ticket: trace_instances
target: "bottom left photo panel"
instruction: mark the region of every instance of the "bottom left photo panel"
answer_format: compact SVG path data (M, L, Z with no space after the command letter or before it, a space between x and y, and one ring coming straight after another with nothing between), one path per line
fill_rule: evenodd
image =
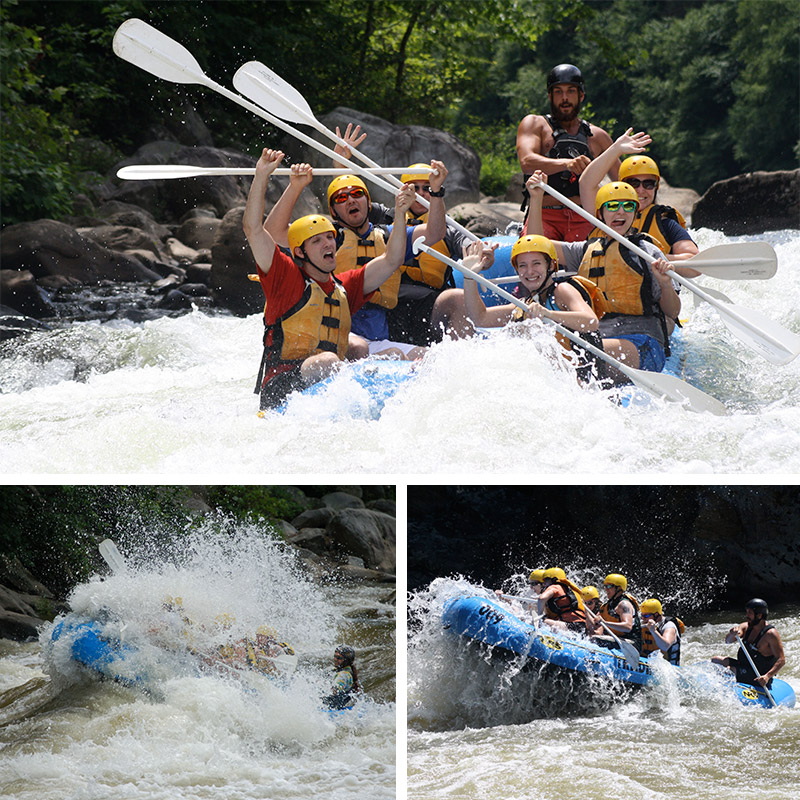
M396 486L118 485L0 486L0 787L0 795L33 800L77 798L210 798L396 798L396 623Z

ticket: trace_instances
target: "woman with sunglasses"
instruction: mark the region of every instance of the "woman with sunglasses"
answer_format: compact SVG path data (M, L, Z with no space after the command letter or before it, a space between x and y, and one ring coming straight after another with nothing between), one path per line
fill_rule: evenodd
M633 225L635 230L646 233L668 257L677 272L686 277L695 277L701 273L688 267L681 267L680 262L698 254L699 249L686 229L684 218L675 208L656 202L661 176L658 166L652 158L643 154L646 147L653 140L643 132L633 134L630 128L594 161L589 164L580 179L581 200L585 208L592 208L602 181L610 165L617 162L620 156L628 155L619 166L619 180L629 184L636 192L639 203ZM590 239L602 234L596 230L589 235Z
M603 185L594 198L595 215L604 223L656 258L652 265L610 236L603 234L586 242L553 242L559 263L567 272L576 272L596 285L605 298L606 310L600 321L598 329L605 351L631 368L660 372L664 367L669 352L667 319L676 319L680 310L680 300L667 273L671 266L659 248L632 226L640 203L635 191L628 183L617 181ZM540 232L544 174L536 171L528 181L531 204L529 231ZM624 382L624 377L611 376Z

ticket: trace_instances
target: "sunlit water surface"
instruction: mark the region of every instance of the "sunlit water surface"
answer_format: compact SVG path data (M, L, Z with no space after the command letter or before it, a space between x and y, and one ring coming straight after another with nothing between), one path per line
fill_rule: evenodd
M521 671L519 663L494 660L483 646L466 642L443 630L439 622L443 601L464 591L487 591L461 580L438 579L429 589L411 596L410 609L418 623L410 639L408 670L408 800L473 800L477 798L503 798L507 800L561 800L566 797L596 800L623 798L627 800L794 800L800 796L800 706L771 710L743 706L721 685L702 690L681 688L665 674L663 684L629 695L602 683L574 685L568 677L556 683L552 677L540 675L537 668ZM682 667L695 674L705 673L711 655L735 653L723 640L732 623L742 621L729 613L716 613L688 627L682 651ZM800 606L783 606L772 610L771 619L782 635L788 663L779 675L800 693Z
M678 370L683 378L726 404L732 414L721 418L655 402L644 408L619 408L600 392L579 388L550 332L534 322L525 336L505 334L437 345L419 369L419 377L403 386L377 419L370 419L365 394L344 371L325 400L302 397L290 403L287 413L257 417L257 398L252 392L259 361L262 324L258 315L242 319L199 312L150 322L74 323L61 330L37 334L0 345L0 456L4 472L47 473L257 473L362 472L390 474L539 472L618 473L800 473L800 358L783 367L773 366L736 339L707 304L697 307L685 289L683 317L688 318ZM702 278L702 282L800 335L800 232L784 231L748 238L769 240L778 252L779 273L769 281L724 281ZM705 229L695 233L701 248L737 240ZM543 445L533 446L528 430L553 434Z
M243 529L231 538L198 535L184 541L181 553L140 553L127 573L83 584L69 597L73 611L94 618L107 618L128 643L140 645L140 667L148 673L150 694L109 682L100 682L69 659L64 647L48 646L50 623L43 630L39 642L20 644L0 640L0 795L23 800L175 800L186 799L235 800L275 798L395 798L395 609L391 586L324 587L303 577L288 554L251 530ZM181 597L186 614L192 619L194 644L220 635L214 621L221 612L230 615L233 636L245 635L266 622L295 648L300 662L288 685L263 679L239 680L230 674L192 671L172 653L151 646L153 620L158 620L162 600L168 595ZM321 710L320 697L330 692L332 650L343 641L354 644L365 694L358 711L335 718Z

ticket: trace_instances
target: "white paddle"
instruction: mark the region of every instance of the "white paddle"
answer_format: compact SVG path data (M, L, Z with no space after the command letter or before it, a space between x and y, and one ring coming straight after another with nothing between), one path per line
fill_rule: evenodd
M99 544L98 548L101 555L111 570L115 574L123 574L127 569L127 565L124 558L119 551L115 543L109 539L105 539Z
M733 334L771 363L778 365L787 364L800 354L800 337L772 320L753 310L721 301L702 289L693 282L670 269L666 272L672 279L685 286L708 303L719 312L723 322ZM656 258L567 198L546 183L539 184L543 189L600 229L638 255L649 264L655 263Z
M691 410L697 412L709 412L716 415L725 415L729 413L724 405L714 398L676 377L666 374L649 372L629 367L582 338L577 334L552 320L547 319L561 334L599 358L607 362L627 377L635 385L657 396L673 402L684 404ZM424 236L414 241L413 247L415 254L421 250L439 259L528 313L530 309L523 301L491 282L490 280L424 244Z
M251 176L255 174L255 167L240 168L224 167L204 167L188 165L133 165L120 168L117 172L117 177L126 180L138 180L171 179L213 176ZM350 174L352 170L343 168L315 168L312 169L314 176L330 176ZM366 170L373 174L401 174L407 171L408 167L386 167ZM287 176L291 175L291 168L278 168L273 171L272 175ZM431 168L426 169L431 172Z
M113 51L121 58L160 78L177 83L196 84L207 87L229 99L336 161L343 161L334 151L270 114L260 107L211 80L202 70L196 60L187 49L150 25L139 19L130 19L121 24L113 37ZM396 186L356 164L352 164L350 171L396 195L398 190Z
M689 259L674 263L675 267L690 267L710 277L726 280L765 280L774 276L777 270L777 256L773 248L766 242L744 242L733 244L724 244L710 247ZM491 280L498 283L518 282L519 277L515 274ZM704 286L703 290L713 295L709 288Z
M737 633L736 639L742 651L745 655L756 676L761 677L755 665L753 660L739 635ZM767 686L765 685L763 689L773 708L778 706Z

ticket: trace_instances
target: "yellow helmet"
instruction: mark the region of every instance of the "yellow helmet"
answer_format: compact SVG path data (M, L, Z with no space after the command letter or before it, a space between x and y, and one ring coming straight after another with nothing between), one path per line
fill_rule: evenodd
M288 232L288 241L290 249L294 254L294 248L300 246L308 239L320 233L329 232L336 234L336 230L332 223L328 218L321 215L312 214L301 217L293 222L289 227Z
M256 634L262 636L273 638L273 639L277 637L277 633L275 629L265 625L257 627Z
M369 191L364 181L359 177L355 175L341 175L334 178L330 183L327 190L327 198L328 206L331 207L331 200L334 195L343 189L350 187L357 187L363 189L367 197L368 205L371 201Z
M638 209L639 201L636 192L630 184L620 181L604 184L597 192L595 203L595 214L598 215L603 204L611 200L631 200L635 202Z
M563 569L559 568L549 568L544 571L544 578L558 581L562 581L566 580L566 575Z
M582 588L581 590L582 600L587 601L593 599L599 599L599 594L598 589L594 586L590 585Z
M406 184L416 180L427 181L430 179L430 165L423 163L416 163L408 166L408 172L401 175L400 179L402 183ZM419 172L421 168L423 171Z
M619 167L619 180L624 181L628 176L641 174L654 175L660 179L660 174L659 169L655 161L651 157L640 155L635 155L624 160Z
M552 241L546 237L539 235L525 235L517 240L512 247L511 256L512 267L517 268L517 258L520 254L530 252L538 252L543 253L549 256L551 260L551 266L554 270L558 268L558 262L555 247Z
M627 578L621 574L613 573L606 576L604 580L604 585L612 585L618 587L624 592L627 588Z
M214 620L215 626L224 630L230 629L236 621L234 616L232 614L224 612L217 615Z
M649 613L654 614L663 615L662 603L658 599L651 598L642 602L639 609L641 614Z
M536 582L543 583L544 579L545 570L538 569L532 571L529 576L529 582Z

